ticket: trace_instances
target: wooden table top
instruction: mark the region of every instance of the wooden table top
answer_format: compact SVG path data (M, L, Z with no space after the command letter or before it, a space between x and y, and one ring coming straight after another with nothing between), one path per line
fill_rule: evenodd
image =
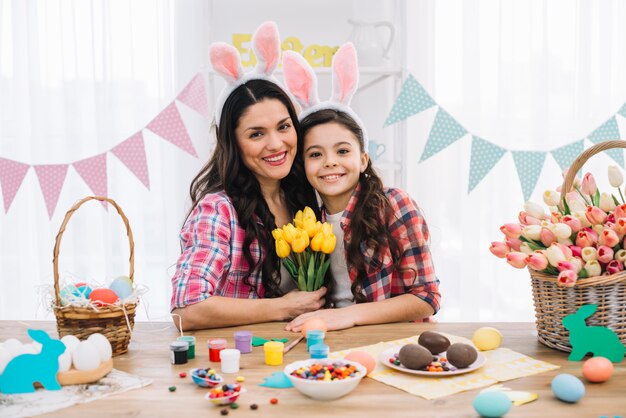
M114 358L114 368L154 380L151 385L85 404L75 406L44 415L69 417L130 416L220 416L221 407L214 406L203 398L207 390L197 387L189 377L182 379L177 375L193 368L214 366L219 373L219 365L209 362L206 343L209 338L226 337L229 347L234 347L233 332L239 330L251 330L257 336L265 338L288 338L292 340L299 335L284 331L285 323L273 323L191 332L187 335L196 335L196 358L183 365L171 365L169 343L177 337L177 329L170 323L153 323L139 322L134 327L129 353ZM240 375L245 377L244 385L249 391L239 399L237 410L229 410L229 417L281 417L334 415L360 417L367 416L378 417L388 414L398 417L478 417L471 405L474 398L480 390L473 390L433 400L426 400L366 377L352 393L338 400L327 402L315 401L304 396L295 389L276 389L257 386L263 379L284 366L265 366L262 347L254 347L252 353L242 355ZM607 417L626 416L626 362L616 365L613 377L603 384L586 384L586 396L576 404L567 404L557 400L551 392L550 383L553 377L560 373L570 373L582 378L580 362L568 362L566 353L547 348L537 341L534 323L490 323L503 333L503 346L535 358L559 365L560 369L505 382L506 387L539 393L539 399L532 403L512 408L506 417ZM472 323L398 323L373 326L366 326L328 333L325 342L335 351L413 336L429 329L470 338L475 330L486 324ZM0 321L0 342L12 337L25 342L29 339L25 331L29 327L43 329L56 336L55 322L40 322ZM284 356L285 363L308 358L304 340ZM275 397L280 401L273 406L268 401ZM169 392L168 387L174 385L178 388L175 392ZM254 403L258 404L258 410L251 410L249 406Z

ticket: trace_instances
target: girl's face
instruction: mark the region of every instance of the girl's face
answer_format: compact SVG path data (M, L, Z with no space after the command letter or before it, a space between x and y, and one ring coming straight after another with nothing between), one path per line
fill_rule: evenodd
M297 150L297 134L287 109L278 99L264 99L248 108L241 116L235 132L243 163L255 176L261 185L268 185L279 181L287 176L292 166Z
M304 160L306 176L311 185L316 189L322 198L327 209L331 213L337 213L345 208L358 183L360 174L366 169L368 161L368 153L362 153L357 139L351 131L340 124L332 122L315 126L306 133L304 140Z

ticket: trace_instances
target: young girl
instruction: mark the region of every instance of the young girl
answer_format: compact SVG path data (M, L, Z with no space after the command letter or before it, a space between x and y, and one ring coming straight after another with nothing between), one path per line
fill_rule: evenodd
M210 54L213 68L229 82L216 102L217 142L213 156L193 181L190 190L193 205L180 234L182 251L172 280L173 292L171 302L172 312L180 316L185 330L239 325L260 322L287 320L306 312L318 309L324 304L325 288L312 292L289 291L295 287L288 273L282 276L270 231L291 221L297 211L314 199L313 191L304 178L302 163L297 157L299 126L294 107L286 92L278 85L272 74L278 62L280 50L277 27L271 21L258 28L253 38L258 64L253 72L243 73L238 52L231 46L219 43L212 45Z
M338 245L331 255L331 270L335 283L330 298L336 308L301 314L287 325L288 330L299 331L306 320L317 316L325 321L329 329L342 329L360 325L405 321L425 320L439 310L440 294L427 242L429 235L425 221L415 202L402 190L383 187L381 180L374 170L367 154L367 138L363 124L348 105L358 83L358 71L354 47L350 43L342 46L333 58L333 93L330 101L318 103L315 74L306 61L295 53L285 52L283 60L284 74L287 87L304 108L299 118L304 139L303 156L307 179L318 193L322 203L321 211L324 219L332 224Z

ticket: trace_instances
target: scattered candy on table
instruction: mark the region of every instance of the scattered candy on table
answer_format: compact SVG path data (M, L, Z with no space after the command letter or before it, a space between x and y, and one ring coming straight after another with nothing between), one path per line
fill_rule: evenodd
M219 412L222 413L220 414L224 416L229 414L229 413L228 409L223 409Z
M232 403L230 406L231 409L236 409L240 406L236 403Z
M270 401L271 404L276 404L278 403L278 399L276 398L271 398Z
M184 372L180 372L182 373L179 373L179 377L181 378L185 378L187 375L188 374Z
M328 381L348 379L359 375L360 373L355 366L349 363L336 362L332 363L315 363L306 367L302 367L292 372L291 375L295 377L309 380Z
M240 383L244 382L245 381L245 377L243 376L237 376L236 381Z
M175 392L176 390L176 386L171 386L167 389L171 392Z
M458 369L456 367L449 363L448 359L445 356L435 355L429 357L433 360L425 365L414 370L418 370L432 372L440 372L455 371ZM393 355L395 356L388 359L389 363L399 366L401 364L408 368L410 368L402 363L399 358L399 352Z
M256 404L251 404L250 407L250 409L255 410L259 409L258 408L258 405Z

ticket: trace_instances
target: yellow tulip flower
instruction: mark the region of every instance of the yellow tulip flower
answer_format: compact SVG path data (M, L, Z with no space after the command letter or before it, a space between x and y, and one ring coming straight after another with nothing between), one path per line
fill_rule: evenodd
M283 229L279 228L277 228L272 231L272 234L275 240L277 241L281 239L284 239L284 234Z
M317 222L313 219L309 218L305 218L302 223L302 225L301 229L305 230L308 234L309 238L313 237L321 230L322 226L321 222L317 221Z
M288 244L286 240L285 240L281 238L276 240L276 253L279 258L285 258L289 256L291 251L290 245Z
M293 224L289 223L285 225L284 225L282 229L283 231L283 238L290 244L292 243L296 230L296 226L295 228Z
M321 247L321 251L326 254L331 254L335 248L336 244L336 236L332 233L330 234L325 236Z
M314 212L310 207L306 206L303 214L304 219L309 219L313 221L314 222L318 221L317 220Z
M302 223L304 218L304 214L302 210L299 210L296 214L294 219L294 223L297 228L302 228Z
M321 251L322 244L324 240L325 235L320 231L311 239L310 246L311 250L318 252Z
M323 231L325 235L329 235L333 233L333 228L332 224L328 223L329 222L324 222L322 225L322 231Z
M301 253L305 251L309 244L309 240L308 233L302 229L294 228L295 232L291 243L292 249L294 253Z

